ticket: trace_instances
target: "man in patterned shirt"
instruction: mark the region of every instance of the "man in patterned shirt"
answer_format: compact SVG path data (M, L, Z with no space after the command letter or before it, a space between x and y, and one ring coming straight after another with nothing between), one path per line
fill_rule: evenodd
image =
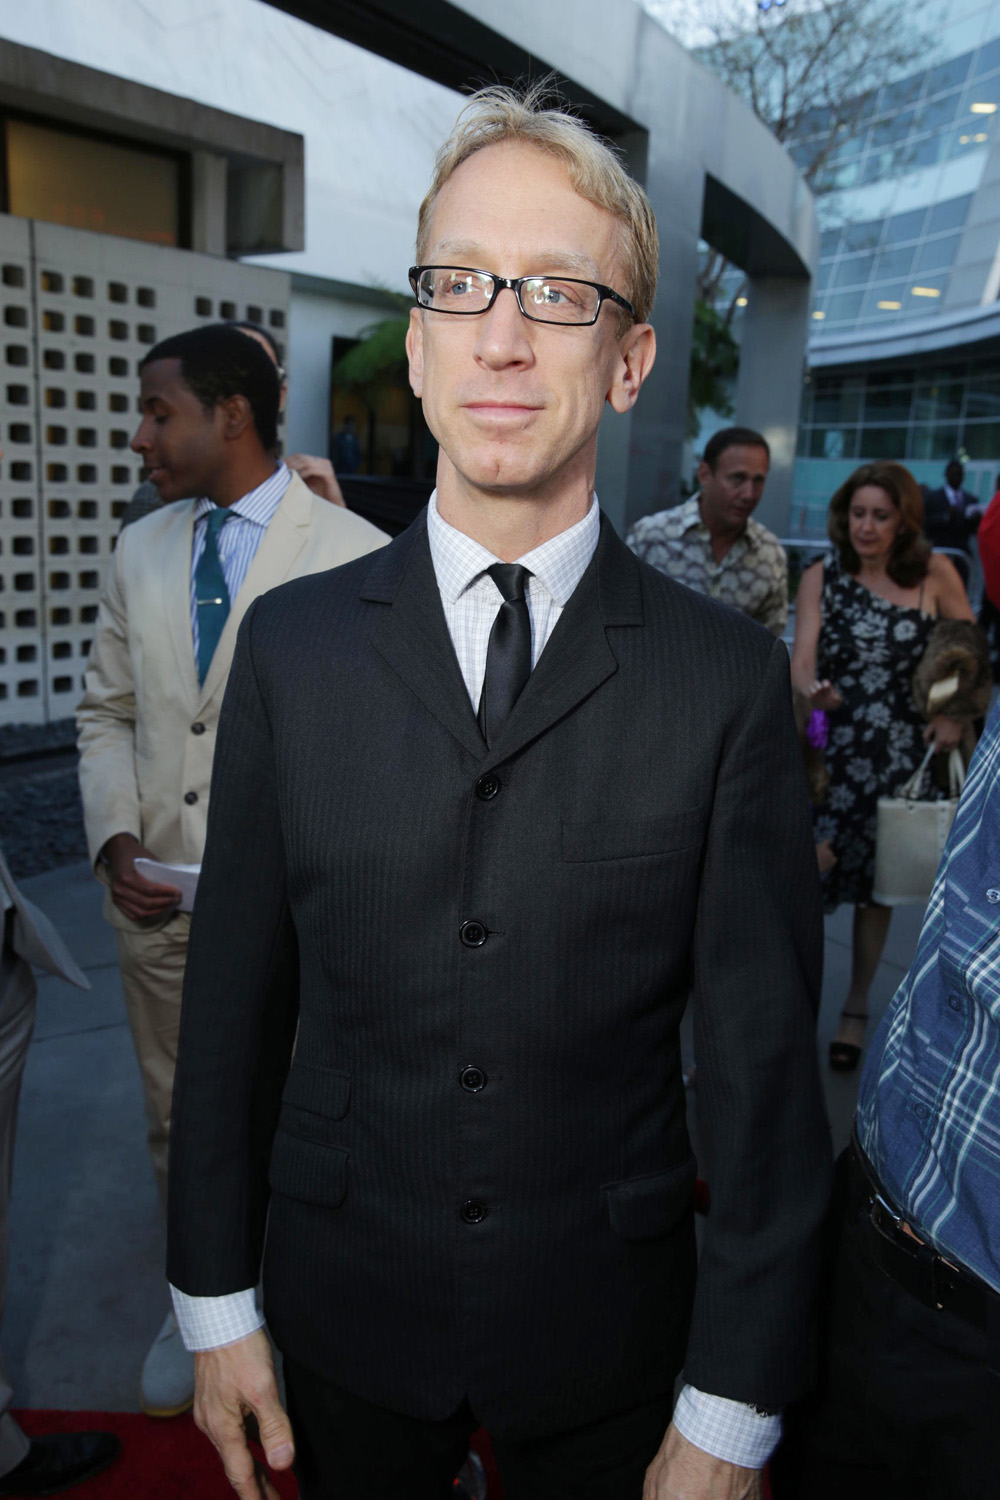
M627 534L627 544L640 558L669 576L702 593L737 608L780 637L787 621L787 558L776 536L751 518L761 498L769 466L769 447L764 437L750 428L734 427L721 430L709 440L697 472L701 491L679 506L641 518Z
M996 1430L1000 1399L1000 786L1000 710L994 709L977 749L925 917L915 958L879 1027L861 1080L853 1143L839 1164L842 1191L831 1300L825 1389L781 1457L790 1467L786 1486L776 1481L775 1495L823 1500L850 1494L856 1500L939 1497L973 1500L1000 1492L1000 1446Z

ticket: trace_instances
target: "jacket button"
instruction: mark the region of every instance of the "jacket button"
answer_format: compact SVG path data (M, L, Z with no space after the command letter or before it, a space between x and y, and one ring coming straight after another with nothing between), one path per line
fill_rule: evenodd
M487 1215L488 1209L486 1204L480 1200L468 1200L461 1206L460 1213L462 1220L469 1225L480 1223Z
M197 721L191 725L191 732L196 735L201 735L205 733L206 727L203 722Z
M492 800L499 792L501 783L498 777L492 774L486 774L478 779L475 785L475 791L478 798L483 801Z
M192 790L184 793L184 801L187 805L192 806L198 802L198 793Z
M987 890L986 895L987 901L992 904L1000 903L1000 890L993 888Z
M462 1070L459 1080L463 1089L470 1092L479 1092L485 1087L488 1080L484 1071L474 1066L467 1066Z
M469 920L462 924L459 934L461 940L464 945L474 948L480 947L486 942L488 935L488 930L481 921Z

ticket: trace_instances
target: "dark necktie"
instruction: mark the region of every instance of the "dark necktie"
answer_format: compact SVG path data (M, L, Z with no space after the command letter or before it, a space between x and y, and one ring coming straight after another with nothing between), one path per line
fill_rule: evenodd
M215 506L207 518L204 548L195 571L195 591L198 625L198 658L197 662L199 685L203 685L230 609L230 600L218 548L218 535L232 513L226 508Z
M479 726L489 746L497 738L531 673L531 626L525 594L526 581L530 574L522 565L496 563L487 570L503 596L503 600L491 630L488 645L485 673L478 714Z

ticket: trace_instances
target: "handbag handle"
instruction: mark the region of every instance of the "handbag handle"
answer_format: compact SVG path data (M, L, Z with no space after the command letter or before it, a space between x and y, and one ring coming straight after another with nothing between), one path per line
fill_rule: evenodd
M920 764L901 788L898 795L907 800L917 800L924 775L928 768L935 749L932 741ZM952 798L959 797L963 788L965 779L965 766L958 748L950 750L948 763L949 781L949 793Z

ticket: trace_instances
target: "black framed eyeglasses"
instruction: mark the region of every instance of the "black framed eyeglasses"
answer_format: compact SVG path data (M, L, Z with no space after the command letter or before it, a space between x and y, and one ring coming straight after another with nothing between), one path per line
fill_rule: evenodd
M531 321L568 326L590 326L596 322L603 302L607 300L624 309L634 319L636 315L632 304L610 287L594 282L559 276L541 275L506 278L485 271L464 267L431 265L410 267L408 275L419 305L430 310L461 316L474 316L489 312L501 290L508 288L514 292L521 313Z

